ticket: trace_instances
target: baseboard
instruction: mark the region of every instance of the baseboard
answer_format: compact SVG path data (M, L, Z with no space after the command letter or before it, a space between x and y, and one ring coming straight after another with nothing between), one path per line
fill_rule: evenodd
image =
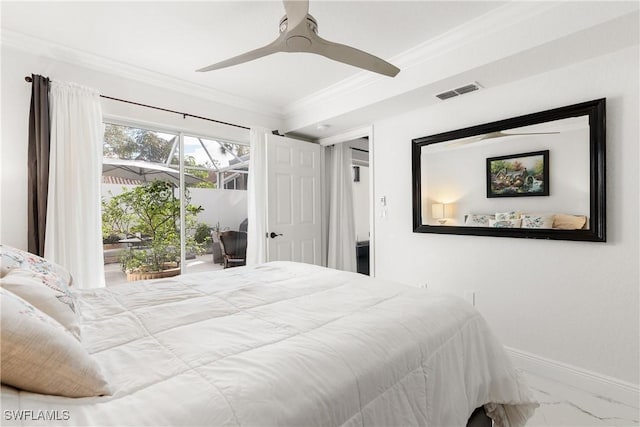
M635 408L640 407L640 386L570 365L513 348L505 347L506 351L511 357L516 367L538 376L554 380L585 391L597 396L616 401Z

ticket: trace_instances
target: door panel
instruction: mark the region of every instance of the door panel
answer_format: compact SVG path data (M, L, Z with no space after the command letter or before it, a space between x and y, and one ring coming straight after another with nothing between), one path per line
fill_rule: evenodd
M276 210L276 219L275 224L280 225L288 225L292 223L293 213L293 195L292 191L293 183L292 184L293 178L289 175L280 173L275 176L276 183L275 194L277 203L275 204Z
M301 213L300 218L301 224L313 224L315 221L316 198L315 189L316 180L312 177L304 176L300 178L301 192L300 203Z
M267 137L267 186L268 190L267 201L267 232L279 234L274 238L268 237L267 250L268 261L284 260L321 265L321 221L320 213L321 205L320 156L320 145L273 135Z

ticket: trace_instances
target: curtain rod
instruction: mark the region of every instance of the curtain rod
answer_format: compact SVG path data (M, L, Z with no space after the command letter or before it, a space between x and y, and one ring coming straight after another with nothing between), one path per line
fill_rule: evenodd
M248 127L232 123L225 122L205 117L194 115L187 113L177 111L149 105L131 101L121 99L100 94L100 97L116 101L134 105L158 110L173 113L178 114L183 116L183 118L190 117L213 122L243 129L250 130L250 128ZM32 77L26 75L25 81L32 84Z

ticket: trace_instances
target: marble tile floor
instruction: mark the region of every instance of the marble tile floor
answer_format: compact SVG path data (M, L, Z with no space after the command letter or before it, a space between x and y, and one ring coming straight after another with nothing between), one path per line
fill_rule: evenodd
M607 399L603 397L599 397L570 386L525 372L529 384L536 398L540 404L534 415L527 423L527 427L587 427L596 426L623 427L640 426L640 409Z

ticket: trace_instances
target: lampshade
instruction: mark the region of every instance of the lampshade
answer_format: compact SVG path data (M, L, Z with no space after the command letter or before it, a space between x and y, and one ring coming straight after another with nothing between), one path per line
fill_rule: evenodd
M435 203L433 204L432 205L432 217L435 219L440 219L445 217L445 204Z

